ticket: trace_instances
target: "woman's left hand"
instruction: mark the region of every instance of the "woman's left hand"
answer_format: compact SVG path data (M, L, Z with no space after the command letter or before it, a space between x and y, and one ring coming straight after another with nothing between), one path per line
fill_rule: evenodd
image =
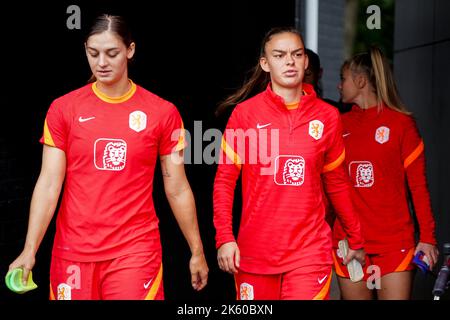
M435 245L430 244L422 242L419 242L416 247L414 255L419 251L422 251L425 255L427 257L430 268L431 271L437 262L439 254L439 252Z
M199 254L195 254L191 256L189 267L190 267L192 288L197 291L201 290L206 286L208 278L208 273L209 271L205 257L203 253Z

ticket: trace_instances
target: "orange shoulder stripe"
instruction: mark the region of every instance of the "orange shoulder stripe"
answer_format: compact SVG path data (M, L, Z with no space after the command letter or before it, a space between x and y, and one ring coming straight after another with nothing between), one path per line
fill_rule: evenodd
M322 173L325 173L333 170L339 166L340 165L341 165L345 158L345 149L344 149L338 158L334 161L333 162L326 165L324 167L322 171Z
M45 120L44 125L44 143L50 146L55 147L55 143L54 142L47 124L47 120Z
M221 148L230 160L232 160L235 165L240 169L241 169L242 163L241 159L237 153L229 146L224 137L222 137L222 141Z
M424 144L422 139L421 141L414 151L404 160L404 166L405 170L413 161L417 159L420 154L424 151Z
M181 122L181 129L180 134L177 145L176 144L175 152L182 150L186 147L185 136L185 131L183 122Z

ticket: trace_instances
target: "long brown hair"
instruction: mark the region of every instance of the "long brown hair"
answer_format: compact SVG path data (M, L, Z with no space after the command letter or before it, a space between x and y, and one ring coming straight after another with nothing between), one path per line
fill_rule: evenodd
M341 71L348 69L354 74L360 73L364 74L375 91L377 98L378 109L382 110L383 103L390 108L399 112L406 114L412 114L406 108L400 98L393 74L390 65L380 49L376 47L372 46L369 52L361 53L354 56L342 64Z
M269 30L262 39L258 61L255 66L251 70L251 75L249 79L245 81L242 87L219 103L215 113L217 117L222 114L228 107L237 105L248 98L252 94L256 92L262 92L267 86L270 81L270 74L266 72L261 68L259 60L266 55L265 49L266 45L272 38L275 35L283 33L292 33L297 35L304 44L303 37L297 29L290 27L276 27Z
M88 39L92 36L106 31L110 31L116 34L122 41L128 49L133 41L132 35L130 30L124 18L120 16L106 14L102 14L96 17L91 26L88 33L85 37L85 43L87 43ZM88 81L90 83L96 81L96 78L93 74Z

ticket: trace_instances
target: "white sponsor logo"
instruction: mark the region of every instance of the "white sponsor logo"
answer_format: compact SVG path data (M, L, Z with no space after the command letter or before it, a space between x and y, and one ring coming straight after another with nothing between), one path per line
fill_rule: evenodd
M375 139L378 143L382 144L387 142L389 139L390 130L388 127L382 126L378 128L375 133Z
M321 121L318 120L314 120L309 122L309 135L315 139L315 140L319 140L322 136L323 135L324 125Z
M262 124L257 123L257 129L261 129L267 127L271 125L271 123L260 125Z
M284 185L299 186L304 183L305 167L305 161L303 157L299 156L278 156L275 160L275 167L274 182L278 185ZM278 169L283 167L282 172Z
M322 279L318 278L318 283L321 284L322 284L324 280L329 276L327 275L325 275Z
M254 300L254 297L253 286L247 283L242 283L240 286L240 299L243 300Z
M137 132L139 132L145 129L147 124L147 116L144 112L140 111L135 111L129 114L129 127L133 130Z
M64 283L62 283L57 286L57 300L71 300L71 288L68 284Z
M119 171L123 169L126 165L126 161L127 145L125 141L121 139L109 139L101 138L96 141L94 145L94 163L97 169L102 170Z
M369 187L373 186L374 182L374 169L372 163L369 161L353 161L349 164L350 176L355 179L355 187Z
M84 118L80 116L78 120L80 123L81 123L91 120L95 119L95 117L92 117Z

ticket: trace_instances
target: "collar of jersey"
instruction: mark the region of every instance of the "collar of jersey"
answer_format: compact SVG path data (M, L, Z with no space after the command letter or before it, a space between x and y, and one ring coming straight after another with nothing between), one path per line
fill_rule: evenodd
M384 103L380 111L378 107L379 106L373 106L369 108L365 109L362 108L355 104L352 108L352 111L360 117L367 118L375 118L382 114L383 110L386 109L386 105L385 107Z
M96 96L103 101L107 102L108 103L113 103L115 104L124 102L128 100L133 96L136 91L137 88L135 84L132 80L129 80L131 84L131 88L123 95L118 97L111 97L101 92L97 87L97 82L92 83L92 89Z
M304 108L305 106L309 106L316 96L316 94L312 85L303 82L302 86L303 94L299 103L298 108ZM283 109L284 110L289 111L286 106L286 104L283 98L272 91L271 87L271 83L269 83L266 88L265 95L266 99L267 99L278 107Z

